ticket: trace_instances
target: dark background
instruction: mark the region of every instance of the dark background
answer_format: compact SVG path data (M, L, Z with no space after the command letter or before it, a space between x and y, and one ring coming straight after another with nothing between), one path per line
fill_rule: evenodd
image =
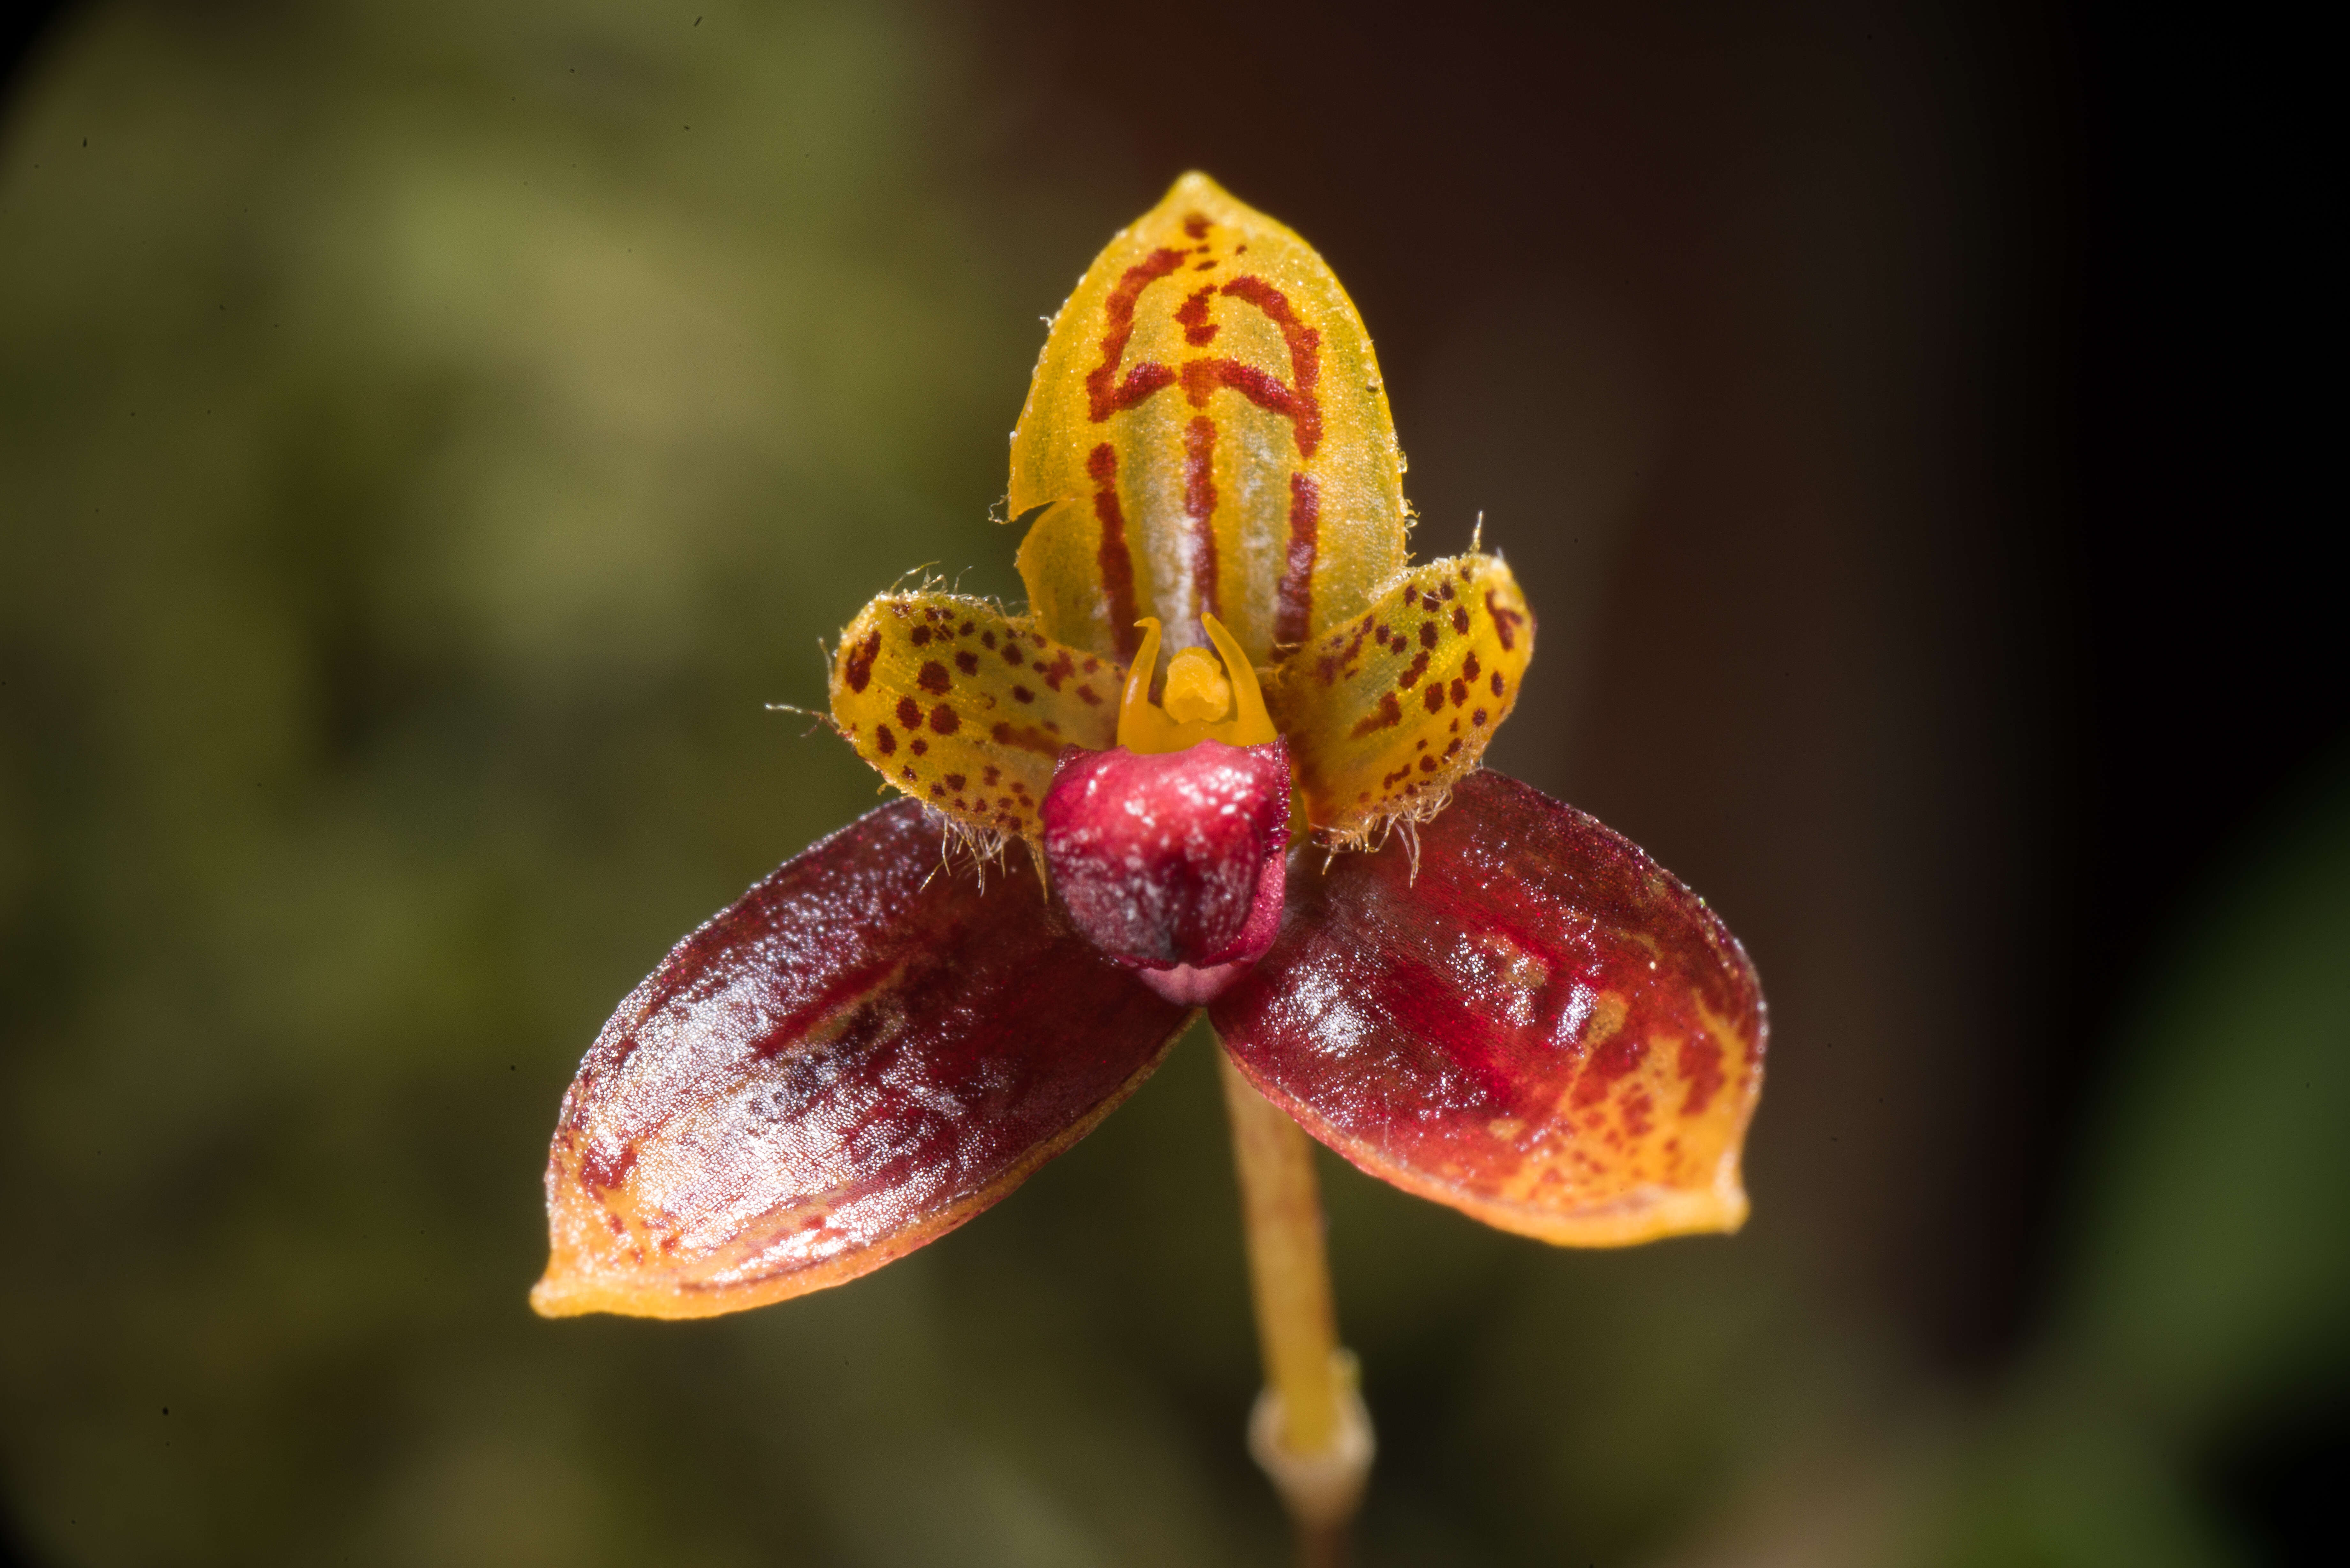
M534 1144L595 1021L678 932L865 798L854 770L758 711L821 695L808 641L924 560L1011 593L1010 541L983 523L1039 327L1097 245L1190 166L1292 223L1332 260L1378 342L1429 556L1461 547L1479 512L1543 618L1541 680L1489 759L1623 828L1710 897L1755 952L1774 1005L1773 1076L1752 1146L1756 1220L1738 1241L1569 1257L1478 1231L1331 1168L1335 1267L1384 1444L1367 1562L2286 1562L2345 1457L2342 1157L2319 1148L2239 1214L2177 1220L2152 1172L2251 1170L2341 1084L2343 967L2256 981L2316 910L2339 932L2344 702L2334 596L2315 556L2321 306L2311 50L2264 32L2094 7L1890 6L525 8L494 25L452 9L221 5L78 6L15 23L0 147L5 717L7 1179L30 1210L5 1372L6 1520L31 1562L534 1560L1076 1562L1276 1560L1279 1527L1232 1440L1253 1381L1204 1048L1003 1210L874 1282L717 1326L542 1325L515 1315L533 1272ZM2150 1297L2124 1235L2182 1293L2266 1268L2226 1251L2261 1217L2303 1271L2232 1330L2182 1308L2172 1345L2100 1318ZM2199 1071L2244 1082L2272 1033L2327 1072L2219 1144ZM176 1386L202 1459L130 1423ZM2231 1334L2253 1348L2183 1393L2160 1375ZM623 281L567 293L579 234ZM497 1366L498 1397L403 1398ZM463 193L508 165L553 195ZM380 931L309 943L380 900Z

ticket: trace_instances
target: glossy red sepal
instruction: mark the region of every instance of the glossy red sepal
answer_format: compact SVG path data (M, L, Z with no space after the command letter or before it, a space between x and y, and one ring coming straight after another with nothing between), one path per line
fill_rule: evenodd
M1141 754L1121 747L1104 752L1065 749L1041 811L1044 849L1055 894L1072 924L1100 950L1170 1000L1196 1006L1231 985L1269 947L1279 930L1289 829L1291 777L1286 748L1278 739L1244 748L1205 740L1179 752Z
M937 822L906 801L877 810L794 858L683 941L623 1002L588 1054L563 1106L546 1178L553 1256L532 1302L548 1316L598 1311L670 1317L704 1316L760 1304L855 1278L920 1246L994 1203L1119 1103L1160 1060L1188 1017L1097 952L1050 906L1016 844L1011 864L986 880L942 867Z
M1209 1012L1240 1071L1311 1133L1367 1171L1500 1227L1566 1245L1622 1245L1680 1232L1736 1229L1747 1210L1738 1163L1762 1078L1767 1018L1758 980L1742 947L1703 902L1629 842L1586 815L1496 774L1476 773L1458 785L1449 809L1421 829L1417 878L1404 845L1294 867L1281 939Z

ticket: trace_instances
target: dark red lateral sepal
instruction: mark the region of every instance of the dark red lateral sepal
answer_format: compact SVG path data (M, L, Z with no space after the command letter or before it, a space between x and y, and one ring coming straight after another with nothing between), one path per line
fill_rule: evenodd
M1629 842L1589 816L1505 776L1482 772L1462 781L1446 811L1420 829L1417 880L1406 844L1293 867L1281 937L1250 973L1211 1006L1211 1017L1242 1073L1315 1136L1366 1171L1497 1226L1565 1245L1624 1245L1680 1232L1734 1230L1747 1212L1739 1157L1762 1080L1767 1022L1758 979L1742 947L1704 903Z
M1023 848L982 888L971 869L942 868L940 828L909 801L880 808L794 858L680 944L623 1002L586 1056L563 1106L546 1175L552 1258L532 1303L548 1316L602 1311L665 1317L711 1316L844 1282L912 1251L993 1204L1119 1103L1159 1061L1189 1016L1094 950L1048 904Z

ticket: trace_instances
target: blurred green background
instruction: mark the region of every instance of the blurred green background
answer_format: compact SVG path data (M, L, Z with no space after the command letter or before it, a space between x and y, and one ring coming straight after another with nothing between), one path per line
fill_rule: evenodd
M987 521L1045 316L1105 239L1194 162L1303 230L1348 280L1382 348L1429 556L1459 547L1481 510L1544 618L1544 661L1494 761L1624 827L1715 900L1752 947L1774 1002L1773 1075L1752 1150L1756 1219L1741 1237L1578 1255L1495 1234L1325 1161L1341 1312L1383 1442L1359 1552L1366 1564L2245 1564L2288 1561L2344 1451L2350 1210L2350 775L2320 707L2232 759L2150 727L2178 689L2096 552L2098 426L2062 411L2105 383L2076 371L2084 172L2098 164L2078 39L2020 10L1997 26L1937 7L1462 13L1441 26L1305 6L1167 16L1045 6L217 2L65 8L12 78L0 138L0 1174L16 1219L0 1285L0 1546L35 1563L1244 1564L1285 1560L1284 1526L1239 1436L1257 1380L1213 1060L1197 1039L1105 1127L978 1223L856 1285L710 1324L536 1320L544 1146L571 1067L612 1005L690 926L875 796L849 752L767 702L821 703L819 639L911 567L1014 597L1013 536Z

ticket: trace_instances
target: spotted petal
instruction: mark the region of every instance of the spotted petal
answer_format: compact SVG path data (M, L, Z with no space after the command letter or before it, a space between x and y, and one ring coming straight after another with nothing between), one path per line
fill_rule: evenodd
M1042 508L1017 557L1040 630L1105 657L1133 659L1138 618L1155 616L1166 626L1166 653L1204 644L1200 614L1218 615L1255 664L1363 611L1404 564L1406 526L1399 450L1381 377L1364 325L1332 270L1296 234L1195 173L1182 176L1159 205L1111 240L1055 316L1014 436L1009 504L1014 516Z
M588 1053L563 1106L546 1177L553 1256L532 1303L547 1316L602 1311L660 1317L702 1317L751 1307L850 1280L918 1248L993 1205L1113 1108L1153 1069L1189 1016L1096 952L1049 908L1022 849L987 885L941 869L938 834L918 807L904 802L879 808L787 863L685 940L626 999Z
M1748 1209L1739 1173L1742 1138L1761 1088L1767 1018L1757 978L1741 946L1704 903L1618 834L1523 784L1484 772L1462 781L1450 809L1421 831L1417 879L1405 845L1334 860L1303 856L1292 871L1283 934L1255 970L1211 1006L1211 1015L1241 1072L1313 1134L1366 1171L1499 1227L1564 1245L1621 1246L1679 1233L1737 1229Z
M1289 740L1309 821L1324 843L1353 847L1373 842L1392 821L1424 822L1441 806L1452 786L1476 766L1490 739L1513 707L1533 652L1534 625L1509 567L1496 556L1473 554L1431 562L1403 574L1371 608L1352 621L1323 633L1282 662L1265 693L1278 725Z
M871 601L845 631L834 661L830 703L837 730L890 784L991 842L998 836L1037 837L1037 813L1065 745L1105 750L1114 743L1124 667L1047 639L1024 617L1010 617L987 601L943 593L885 594Z

